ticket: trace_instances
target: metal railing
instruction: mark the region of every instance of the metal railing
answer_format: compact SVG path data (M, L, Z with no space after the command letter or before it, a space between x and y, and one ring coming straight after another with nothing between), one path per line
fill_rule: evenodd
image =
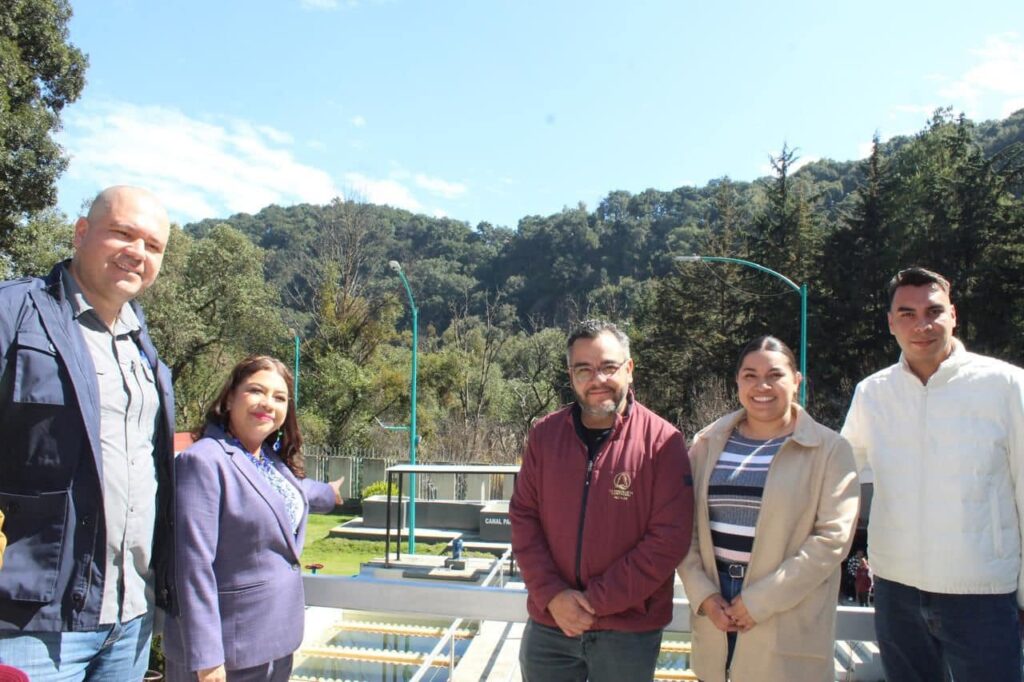
M455 635L464 622L465 618L456 618L446 630L426 658L427 662L435 660L440 656L445 647L450 645L448 658L449 666L449 680L455 669ZM504 570L505 562L511 561L512 551L509 547L501 557L497 559L489 572L480 585L484 587L491 587L495 582L500 587L504 581ZM410 678L409 682L420 682L425 676L429 670L429 664L425 664Z
M376 578L364 575L349 577L304 575L306 605L392 613L494 621L525 622L528 617L526 606L527 590L484 586L451 584L428 581L411 581ZM837 640L876 641L872 608L837 606ZM673 601L673 618L666 631L687 633L691 631L689 602L678 598Z

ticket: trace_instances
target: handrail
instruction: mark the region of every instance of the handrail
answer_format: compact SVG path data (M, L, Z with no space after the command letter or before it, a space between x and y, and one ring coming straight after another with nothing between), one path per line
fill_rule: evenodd
M525 589L486 587L426 581L383 579L363 575L350 577L314 575L303 575L306 605L403 614L412 614L492 621L525 622L528 618ZM837 606L837 640L876 641L872 608L844 606ZM673 599L673 618L666 631L687 633L691 631L689 602L684 598Z
M485 587L490 587L495 575L502 571L505 561L511 559L512 551L510 546L494 563L490 571L481 582L481 585Z
M454 671L454 635L456 631L463 623L463 619L459 618L454 620L447 630L443 634L426 658L424 662L416 672L409 680L409 682L419 682L429 670L433 661L440 656L445 645L451 640L451 649L449 659L449 664L450 670Z

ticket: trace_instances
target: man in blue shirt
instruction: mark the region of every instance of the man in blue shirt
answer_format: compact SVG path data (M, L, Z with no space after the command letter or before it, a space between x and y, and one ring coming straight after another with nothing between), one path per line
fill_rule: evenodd
M166 211L149 191L120 185L101 192L74 228L74 258L56 265L45 278L27 278L0 284L0 498L9 543L0 575L0 661L25 670L33 680L139 680L147 668L155 605L168 606L172 595L169 565L173 408L170 374L158 360L135 298L157 278L170 231Z

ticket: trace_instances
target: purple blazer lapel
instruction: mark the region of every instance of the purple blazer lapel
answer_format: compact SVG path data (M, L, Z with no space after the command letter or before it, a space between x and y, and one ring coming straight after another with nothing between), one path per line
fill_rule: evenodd
M252 486L268 505L276 518L288 545L294 555L296 562L300 559L295 537L291 531L291 523L281 497L270 485L244 452L226 443L226 450L235 466L241 474ZM300 533L303 529L300 522Z

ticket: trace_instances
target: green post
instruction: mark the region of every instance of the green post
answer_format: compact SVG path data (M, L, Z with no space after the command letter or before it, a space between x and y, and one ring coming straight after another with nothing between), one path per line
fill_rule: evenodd
M294 337L294 401L296 412L297 412L299 406L300 356L300 338L298 334L295 330L292 330Z
M802 406L806 406L808 378L807 371L807 314L808 292L806 281L800 285L801 308L800 317L801 332L800 333L800 369L802 377L799 400Z
M412 337L410 391L409 458L411 465L415 465L418 436L416 411L417 407L418 344L418 311L410 286L399 262L392 260L388 264L399 276L405 288L410 305L412 325ZM416 554L415 538L416 513L416 476L413 472L410 476L409 531L409 554Z
M746 266L773 276L779 279L800 295L800 338L799 361L802 378L799 391L799 401L802 406L806 406L807 394L807 304L808 289L806 283L798 285L786 276L762 265L747 260L729 257L724 257L691 255L692 256L678 256L674 259L678 262L694 262L698 261L732 263Z

